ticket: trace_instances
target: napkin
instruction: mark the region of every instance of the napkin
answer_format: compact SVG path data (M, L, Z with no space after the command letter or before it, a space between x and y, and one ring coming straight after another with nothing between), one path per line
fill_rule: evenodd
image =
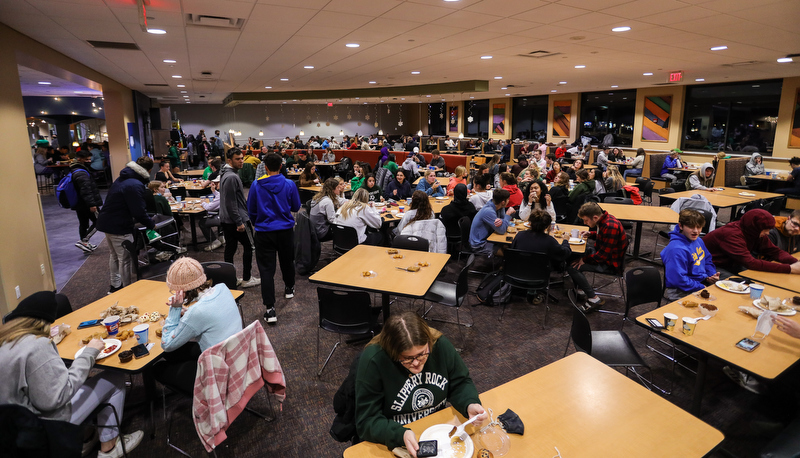
M776 313L772 311L764 311L758 318L755 330L752 337L757 338L765 338L770 332L772 328L773 324L773 317L776 316ZM756 337L760 332L763 336Z

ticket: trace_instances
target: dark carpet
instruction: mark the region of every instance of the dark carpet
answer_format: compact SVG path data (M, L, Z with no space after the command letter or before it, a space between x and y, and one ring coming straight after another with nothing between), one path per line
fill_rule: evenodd
M320 378L315 377L319 365L336 340L334 335L323 332L319 360L316 354L317 326L317 287L298 275L295 297L290 300L279 298L277 303L278 325L265 327L285 372L288 387L286 399L276 421L266 422L246 413L242 414L228 431L228 438L217 451L219 456L338 457L348 445L333 441L328 432L333 416L332 397L347 373L348 365L362 347L342 345ZM515 296L507 308L503 321L498 321L502 309L476 305L475 294L470 294L461 310L461 320L475 322L473 327L463 329L463 343L456 325L433 323L463 350L462 355L480 393L562 358L567 344L573 309L564 291L558 287L552 292L559 303L552 304L546 329L540 327L544 306L528 305L523 295ZM721 362L711 359L706 382L701 419L722 431L727 438L710 456L754 456L796 412L795 405L779 394L756 395L742 389L723 374ZM108 288L108 248L102 243L63 289L76 308L104 297ZM174 442L195 456L206 454L195 433L190 413L190 401L172 395L167 398L166 414L176 413L172 428ZM673 372L666 360L656 356L645 347L646 330L628 322L624 328L638 350L652 367L656 384L668 386ZM166 444L166 425L160 399L156 407L156 439L147 438L131 455L138 457L180 456ZM692 373L680 368L675 372L673 393L663 398L688 410L695 378ZM242 299L246 323L263 317L259 288L250 288ZM146 429L149 412L143 405L126 409L123 430ZM595 313L588 316L594 330L621 329L621 316ZM214 253L190 250L187 254L201 261L222 260L221 248ZM144 398L141 377L136 376L128 399L129 404ZM650 251L655 236L650 224L644 224L642 251ZM393 311L417 309L421 301L415 305L407 298L393 303ZM610 299L604 309L622 312L625 308L621 299ZM256 408L267 408L262 395L250 404ZM438 309L434 312L454 318L454 309ZM481 276L471 276L471 293L481 280ZM277 292L283 286L279 272L275 279ZM555 416L561 413L550 411L540 415ZM236 261L241 274L241 253ZM617 286L611 286L608 291L618 293ZM330 249L327 243L323 247L323 255ZM654 307L645 306L637 315ZM729 219L727 210L721 219ZM628 268L641 263L630 262Z

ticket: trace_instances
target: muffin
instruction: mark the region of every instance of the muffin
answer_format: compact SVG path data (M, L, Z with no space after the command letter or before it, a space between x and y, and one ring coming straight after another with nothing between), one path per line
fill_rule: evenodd
M121 363L125 363L130 362L133 358L133 352L129 350L125 350L127 351L121 351L119 354L119 358Z
M705 289L700 292L700 297L704 298L702 299L707 299L710 297L710 293L706 290Z

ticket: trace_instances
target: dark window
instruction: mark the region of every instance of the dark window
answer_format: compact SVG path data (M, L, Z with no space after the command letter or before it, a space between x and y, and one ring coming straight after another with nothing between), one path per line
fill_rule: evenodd
M429 114L429 131L431 135L445 135L447 126L448 116L447 108L445 103L435 103L431 104L428 104Z
M606 135L612 134L614 138L612 145L617 146L631 146L632 142L636 95L636 90L582 93L580 124L578 130L580 136L595 137L590 143L597 144L601 143Z
M512 106L512 138L518 138L524 140L533 140L539 142L545 142L547 137L548 96L532 96L528 97L518 97L513 99Z
M464 113L465 117L466 129L465 136L472 137L476 137L489 138L489 128L490 108L488 100L470 100L465 102ZM472 122L467 121L469 116L472 116L473 120Z
M769 80L722 84L691 86L687 88L685 116L682 144L683 149L739 152L744 153L759 152L763 155L772 155L774 139L782 87L782 80Z

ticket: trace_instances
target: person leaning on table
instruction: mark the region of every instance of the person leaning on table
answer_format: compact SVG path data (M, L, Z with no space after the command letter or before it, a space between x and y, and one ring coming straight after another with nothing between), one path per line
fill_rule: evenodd
M665 249L661 251L660 255L665 267L665 278L666 288L663 296L671 301L679 300L695 291L703 289L706 284L712 284L719 280L719 274L705 245L699 237L705 224L705 217L697 211L692 209L685 209L680 212L678 223L669 235L670 241Z
M54 343L50 339L50 326L57 318L57 304L55 292L41 291L23 299L15 309L4 318L0 331L0 365L4 373L0 386L0 404L12 404L22 406L44 419L64 421L79 425L102 403L109 403L115 407L121 422L125 401L125 379L121 372L105 371L89 378L89 374L105 344L99 339L92 339L81 354L76 357L68 369L63 362ZM100 445L99 458L123 456L122 444L118 439L119 433L111 407L106 407L97 414ZM138 446L143 436L142 430L124 436L125 450L129 453Z
M355 418L359 437L367 441L383 444L390 449L405 446L413 458L419 448L415 432L403 426L445 408L449 402L459 413L468 418L477 417L476 423L483 422L487 417L467 368L460 356L449 340L438 331L429 327L422 318L412 312L392 315L385 323L382 332L370 341L359 360L355 391L356 399Z

